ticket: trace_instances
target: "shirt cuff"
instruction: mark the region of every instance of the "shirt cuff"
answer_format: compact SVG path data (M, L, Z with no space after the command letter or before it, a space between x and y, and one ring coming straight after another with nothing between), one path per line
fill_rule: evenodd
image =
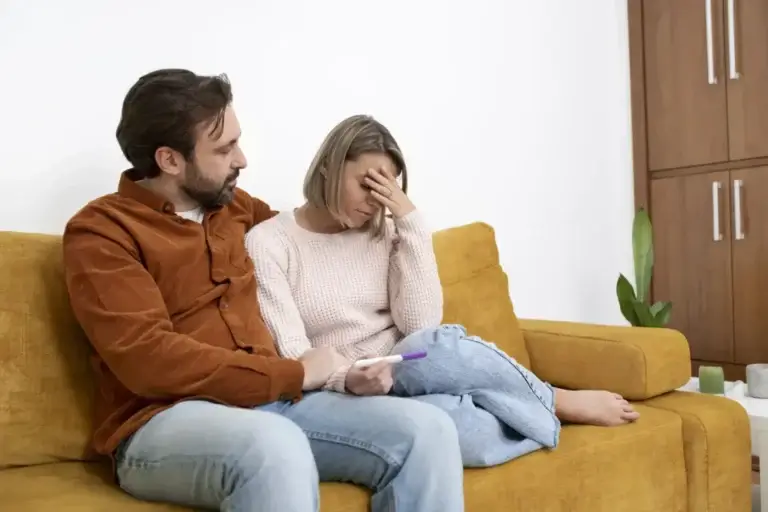
M304 379L304 367L300 361L288 359L276 359L270 363L274 365L271 377L272 385L272 397L274 401L286 401L301 398Z

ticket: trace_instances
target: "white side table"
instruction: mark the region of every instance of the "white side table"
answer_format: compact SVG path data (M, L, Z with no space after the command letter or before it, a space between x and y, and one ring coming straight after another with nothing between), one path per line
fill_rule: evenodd
M743 381L726 382L726 392L724 396L737 402L745 408L750 419L752 455L758 456L760 460L760 510L767 512L768 508L768 399L758 399L746 395L747 387ZM698 378L694 377L684 386L678 389L681 391L698 392Z

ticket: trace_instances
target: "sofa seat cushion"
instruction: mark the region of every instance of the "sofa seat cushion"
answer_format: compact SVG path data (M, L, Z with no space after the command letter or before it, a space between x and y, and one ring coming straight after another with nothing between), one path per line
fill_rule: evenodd
M559 446L553 451L537 451L503 466L486 470L468 470L465 476L468 511L494 509L494 503L507 502L510 511L560 512L567 511L611 512L630 510L634 512L687 512L687 487L682 422L677 413L657 414L660 410L633 403L641 416L637 422L619 427L599 427L576 425L565 426L562 431Z
M549 512L566 510L613 511L617 510L681 512L686 511L686 477L684 461L681 418L675 413L638 405L642 417L635 424L612 428L568 426L563 429L560 446L555 451L539 451L504 465L492 468L467 470L465 474L466 510L511 510ZM0 494L3 506L15 512L54 510L58 512L97 512L105 511L167 512L188 510L181 507L144 503L132 498L110 482L109 468L103 464L68 462L41 465L0 471ZM325 483L321 485L322 512L363 512L368 510L369 491L349 484Z

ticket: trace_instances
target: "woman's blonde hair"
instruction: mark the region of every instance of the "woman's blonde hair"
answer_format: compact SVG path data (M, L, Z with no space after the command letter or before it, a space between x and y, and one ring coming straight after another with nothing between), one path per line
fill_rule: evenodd
M305 176L303 190L306 201L315 208L324 208L336 218L344 222L341 206L345 162L355 160L366 153L382 153L388 155L395 166L396 177L401 177L401 189L407 193L407 168L399 145L386 127L370 116L364 115L355 115L341 121L328 133L316 154ZM382 207L380 214L369 222L371 232L379 235L383 234L385 211Z

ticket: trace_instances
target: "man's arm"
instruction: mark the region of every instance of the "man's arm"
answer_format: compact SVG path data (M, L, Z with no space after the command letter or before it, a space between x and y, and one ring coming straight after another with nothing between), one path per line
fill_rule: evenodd
M254 226L277 215L279 212L272 209L267 203L255 197L249 196L251 208L252 223L250 227Z
M233 405L247 407L278 400L301 396L304 373L302 364L298 361L258 356L240 350L234 351L201 343L188 336L175 332L161 294L154 280L140 262L134 248L103 233L99 233L86 226L69 225L63 237L65 274L71 305L78 320L95 349L118 379L133 393L147 398L174 399L195 396L204 396Z

